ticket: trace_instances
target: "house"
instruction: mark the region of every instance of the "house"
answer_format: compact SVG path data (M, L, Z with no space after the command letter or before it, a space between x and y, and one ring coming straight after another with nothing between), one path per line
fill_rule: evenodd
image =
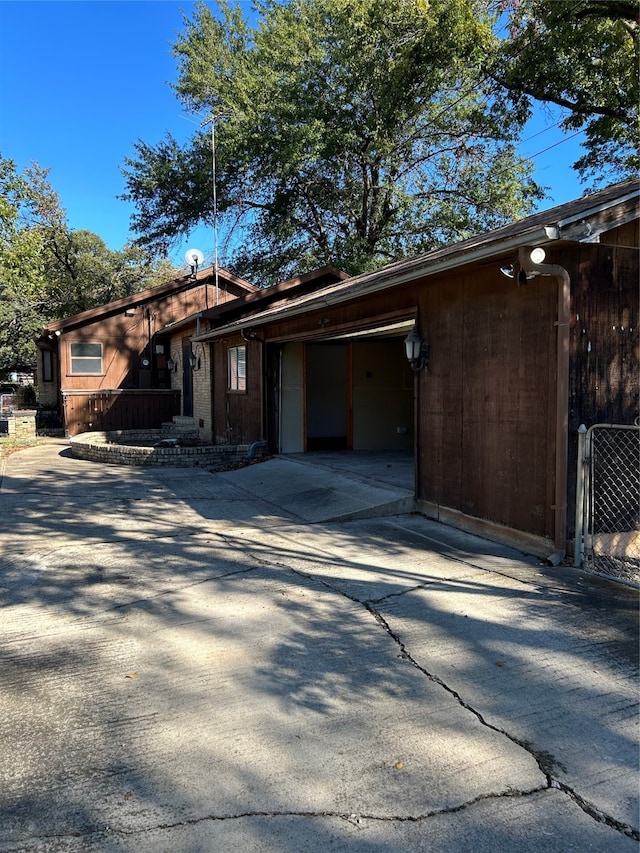
M405 449L414 454L417 508L426 515L541 554L562 554L572 533L570 505L575 474L575 447L578 425L605 421L632 424L638 413L638 311L639 185L634 182L620 184L448 247L351 278L342 278L308 290L277 286L219 306L190 341L201 363L210 366L208 380L194 387L194 409L211 424L211 435L217 443L237 444L265 440L273 454L329 449L360 450ZM418 350L409 364L404 349L413 343Z
M181 393L182 401L181 415L195 418L201 437L216 444L241 444L254 440L251 436L264 434L262 392L245 395L245 341L240 331L238 346L229 349L209 346L200 340L201 336L222 323L228 323L258 310L282 308L296 298L307 296L328 286L348 279L348 274L330 265L321 268L265 289L256 289L238 296L235 300L222 302L175 323L170 323L157 333L169 342L168 349L171 353L171 387ZM180 355L189 346L191 371L183 369L189 354Z
M195 270L192 274L46 325L36 340L38 351L37 380L40 406L59 407L67 436L90 430L155 428L191 406L191 343L188 335L172 340L165 330L209 308L254 292L258 288L223 270ZM182 365L185 379L179 383L174 382L177 363Z

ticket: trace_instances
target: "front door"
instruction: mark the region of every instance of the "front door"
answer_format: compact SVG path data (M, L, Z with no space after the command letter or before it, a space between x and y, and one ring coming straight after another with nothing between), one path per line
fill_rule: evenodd
M193 417L193 386L192 379L191 356L192 354L191 343L189 339L184 339L182 345L183 381L182 393L183 399L182 412L184 416Z

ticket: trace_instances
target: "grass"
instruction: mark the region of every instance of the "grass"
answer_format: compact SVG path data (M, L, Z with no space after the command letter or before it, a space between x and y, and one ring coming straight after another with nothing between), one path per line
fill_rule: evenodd
M5 436L0 436L0 458L6 457L14 453L27 448L35 446L40 443L37 439L28 441L20 441L9 437Z

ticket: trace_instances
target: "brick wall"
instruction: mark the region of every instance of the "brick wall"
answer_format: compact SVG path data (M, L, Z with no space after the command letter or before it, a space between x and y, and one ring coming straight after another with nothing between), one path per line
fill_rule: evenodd
M213 433L211 415L212 410L211 401L211 390L212 386L211 373L210 346L197 343L194 347L194 355L200 359L200 368L193 371L193 415L198 425L201 438L207 441L213 441Z
M141 466L150 465L166 465L180 467L211 467L233 461L241 460L249 451L249 445L224 446L164 447L152 446L152 442L161 440L164 434L162 430L150 430L148 431L124 431L83 433L70 439L72 453L75 458L104 463ZM151 442L148 446L126 445L126 439Z
M16 410L7 418L8 428L8 435L12 440L23 443L36 440L36 410Z

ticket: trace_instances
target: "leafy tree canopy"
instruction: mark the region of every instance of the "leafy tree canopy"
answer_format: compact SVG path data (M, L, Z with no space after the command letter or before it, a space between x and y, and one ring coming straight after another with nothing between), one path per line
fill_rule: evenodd
M574 166L585 179L592 179L594 183L636 176L640 165L640 137L638 121L640 49L640 7L636 0L501 0L499 7L506 16L506 27L491 66L494 77L508 89L519 109L528 109L535 100L563 107L564 118L560 126L567 132L584 131L586 138L585 153Z
M186 108L203 119L215 118L218 213L229 234L242 223L242 241L233 237L225 263L249 279L267 283L331 262L354 273L496 226L528 212L541 193L530 177L530 166L515 154L518 133L527 113L526 104L513 106L485 68L497 45L493 30L496 20L487 4L474 0L265 0L259 3L255 26L246 21L240 7L221 2L218 16L201 3L174 46L179 69L176 91ZM213 218L211 127L206 125L183 147L169 135L156 146L139 141L125 167L127 198L138 207L132 222L142 244L167 250L176 237Z
M86 230L69 230L58 196L48 183L46 171L34 163L20 175L13 161L0 156L0 377L19 364L35 365L34 337L44 324L152 286L177 275L166 262L153 262L148 253L139 247L128 246L122 252L110 250L98 236Z

